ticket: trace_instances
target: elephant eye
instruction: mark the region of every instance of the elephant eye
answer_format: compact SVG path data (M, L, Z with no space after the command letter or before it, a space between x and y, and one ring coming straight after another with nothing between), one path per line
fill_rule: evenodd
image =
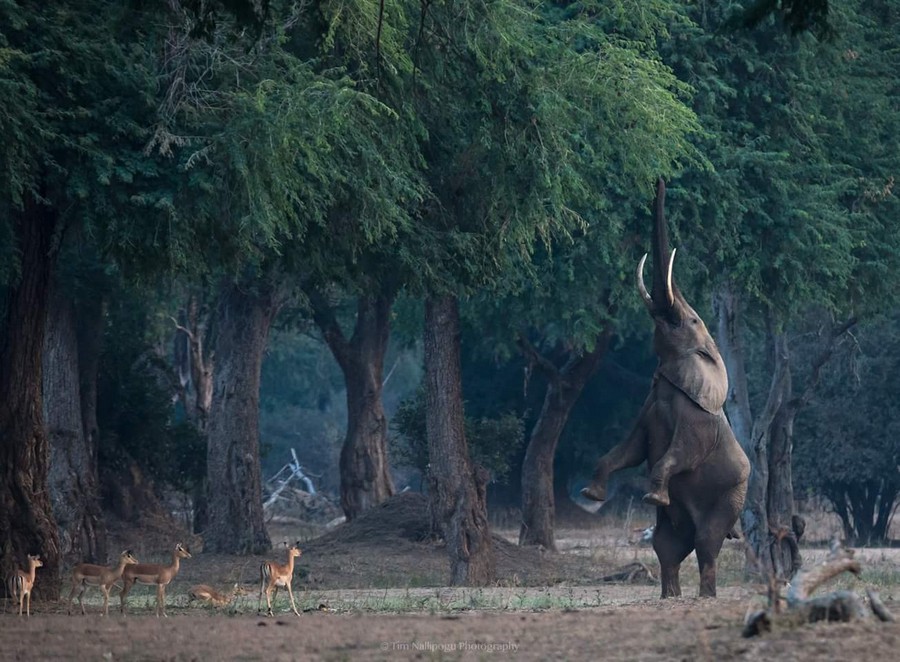
M699 323L699 319L697 318L691 318L691 323L695 325Z

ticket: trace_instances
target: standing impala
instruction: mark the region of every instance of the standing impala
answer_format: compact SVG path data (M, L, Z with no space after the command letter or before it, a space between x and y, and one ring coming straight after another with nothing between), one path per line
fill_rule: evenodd
M260 610L263 592L265 592L268 607L267 616L274 616L272 608L272 599L277 598L278 587L287 587L293 612L300 617L295 605L291 585L295 563L295 559L301 556L302 552L299 548L299 541L287 549L287 564L280 564L273 561L267 561L262 564L260 569L261 575L261 583L258 607L258 614ZM274 596L271 595L274 589Z
M126 599L127 595L135 583L147 585L155 585L157 590L156 615L167 617L165 610L165 588L177 574L179 570L181 558L191 558L191 553L180 542L174 547L171 565L151 564L135 564L126 566L122 574L123 584L121 595L120 612L126 614Z
M19 617L23 612L23 607L27 596L27 605L26 614L30 618L30 609L31 595L36 576L36 568L44 566L38 555L28 555L28 572L18 569L10 576L7 581L10 596L19 603Z
M88 586L98 586L104 595L104 615L108 616L109 597L110 591L115 582L121 579L126 566L139 563L130 550L124 550L120 556L118 565L111 567L82 563L75 566L72 573L72 587L69 597L68 613L71 614L73 596L80 585L81 589L77 597L83 615L86 614L82 598Z

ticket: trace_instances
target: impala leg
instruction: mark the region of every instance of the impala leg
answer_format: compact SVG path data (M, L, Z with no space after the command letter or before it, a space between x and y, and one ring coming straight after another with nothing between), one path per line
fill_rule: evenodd
M73 583L68 599L68 603L67 614L71 616L72 603L78 586L76 582L73 581Z
M161 612L163 617L167 617L165 610L165 590L163 585L159 584L157 586L157 605L156 614L158 618Z
M27 596L27 609L26 614L29 619L30 617L30 609L31 595L31 591L28 591Z
M120 594L120 612L124 615L126 615L126 601L128 593L133 585L134 582L128 580L123 577L123 588Z
M272 603L271 588L267 587L266 591L267 611L267 616L274 616L272 607ZM276 598L277 596L277 586L276 588Z
M291 584L289 581L287 584L287 589L289 594L291 605L293 611L296 615L300 616L300 615L295 605L294 599L293 597Z
M81 609L82 615L86 614L85 608L83 602L83 595L86 591L87 586L83 584L81 590L77 597Z

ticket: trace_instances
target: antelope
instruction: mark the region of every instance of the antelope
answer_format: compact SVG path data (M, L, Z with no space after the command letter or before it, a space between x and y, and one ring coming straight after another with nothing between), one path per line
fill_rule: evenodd
M10 596L19 603L19 617L23 612L23 607L26 603L25 599L27 596L27 603L26 614L30 618L30 609L31 595L36 577L36 569L43 566L43 562L40 560L39 555L28 555L28 572L17 569L14 574L10 575L7 581L8 588Z
M179 542L174 548L171 565L153 564L132 564L125 567L122 577L123 581L123 587L120 598L120 610L123 616L126 612L126 599L129 592L135 583L147 585L155 585L157 589L156 615L167 617L165 610L165 588L177 574L179 570L181 558L191 558L191 553Z
M191 601L196 600L207 602L215 607L224 607L231 603L238 596L247 592L236 583L233 588L228 594L224 594L207 585L200 584L191 587L188 593Z
M293 612L300 617L294 602L291 584L293 576L295 559L301 556L302 552L299 548L299 541L287 549L287 564L281 564L271 561L262 562L260 570L261 583L258 607L258 615L261 609L262 594L265 593L268 608L267 615L274 616L272 608L272 599L277 597L278 587L287 587ZM270 595L274 589L274 596Z
M108 616L109 598L110 591L115 583L121 579L126 566L139 563L130 550L126 550L121 553L118 565L111 567L83 563L76 565L72 572L72 587L69 597L68 614L71 614L73 598L77 589L82 587L77 597L83 615L86 613L82 597L89 586L98 586L104 595L104 615Z

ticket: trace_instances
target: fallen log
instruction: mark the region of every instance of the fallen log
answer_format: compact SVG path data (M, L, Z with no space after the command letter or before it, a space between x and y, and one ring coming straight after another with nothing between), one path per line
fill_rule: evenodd
M639 562L633 562L621 568L615 572L601 578L602 581L607 582L642 583L656 583L656 579L647 565Z
M771 630L775 624L789 627L821 621L834 622L848 622L867 618L870 610L882 621L894 621L894 617L887 609L874 590L867 589L868 609L865 600L852 591L840 590L816 597L810 597L816 589L829 580L845 572L859 576L861 569L851 550L838 548L833 550L829 557L820 565L799 571L789 584L786 597L787 611L780 611L778 607L779 595L771 596L769 608L748 613L742 633L743 637L752 637Z

